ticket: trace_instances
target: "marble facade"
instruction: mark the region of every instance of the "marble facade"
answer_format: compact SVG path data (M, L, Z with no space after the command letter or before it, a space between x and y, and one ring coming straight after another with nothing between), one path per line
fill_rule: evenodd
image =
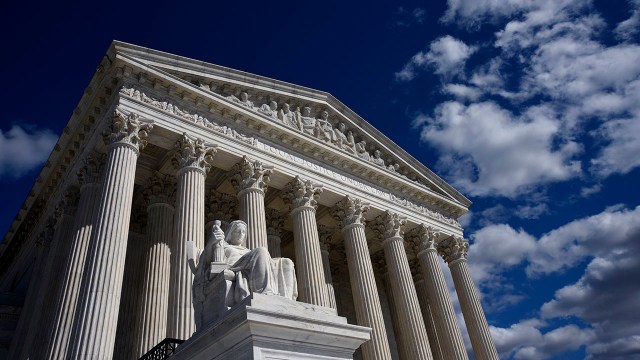
M188 252L206 247L206 231L218 219L223 229L234 219L247 222L247 248L265 247L273 258L284 257L294 260L299 304L316 309L327 309L334 331L350 327L339 318L345 317L355 330L370 327L370 339L361 345L354 357L364 359L467 359L467 353L438 258L443 257L452 274L476 359L499 359L467 263L468 242L457 219L467 211L470 201L328 93L125 43L114 41L100 64L34 186L0 246L0 285L2 293L16 292L21 279L27 290L8 353L9 359L137 359L165 338L188 340L196 330L195 325ZM258 307L270 308L262 297ZM202 348L210 346L197 339Z

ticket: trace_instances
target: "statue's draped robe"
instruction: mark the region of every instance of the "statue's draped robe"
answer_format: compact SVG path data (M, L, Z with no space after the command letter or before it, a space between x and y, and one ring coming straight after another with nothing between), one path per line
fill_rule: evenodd
M287 258L271 258L267 249L263 247L250 250L242 246L238 246L227 244L225 246L225 255L226 261L230 266L229 270L235 272L235 281L233 281L227 299L227 306L231 306L247 297L253 292L278 295L294 300L297 298L297 286L293 261Z

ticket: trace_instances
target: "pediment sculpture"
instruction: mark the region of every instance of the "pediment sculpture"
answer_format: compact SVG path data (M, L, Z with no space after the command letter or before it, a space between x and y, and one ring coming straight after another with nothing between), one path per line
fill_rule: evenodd
M197 264L194 257L193 242L189 243L188 258L189 266L194 275L192 291L194 311L196 326L198 330L219 318L229 309L254 293L282 296L295 301L297 297L297 285L293 261L287 258L272 258L266 248L260 247L253 249L246 248L245 244L247 236L247 224L241 220L235 220L228 224L226 233L221 230L220 221L215 221L205 248L199 254Z

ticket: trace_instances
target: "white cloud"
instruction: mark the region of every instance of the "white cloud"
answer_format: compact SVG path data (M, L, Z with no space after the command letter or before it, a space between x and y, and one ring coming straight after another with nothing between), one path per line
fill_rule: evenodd
M423 128L422 138L437 148L442 154L437 166L453 183L472 195L495 196L499 195L514 197L536 185L570 178L580 174L580 166L571 159L580 150L575 142L569 141L559 144L554 137L560 125L559 121L543 108L530 108L524 115L516 116L492 102L484 102L468 105L457 102L445 102L436 109L435 116Z
M409 81L415 78L419 69L428 65L433 67L435 73L448 78L458 74L462 73L466 60L474 53L476 49L467 45L463 42L448 35L432 41L427 52L422 51L415 54L403 68L403 69L395 74L396 80L401 81Z
M629 2L631 9L631 15L627 20L623 21L616 26L615 32L618 37L623 40L633 40L640 32L640 0L630 0Z
M49 130L33 130L28 126L13 125L9 131L5 132L0 131L0 176L7 176L17 178L38 166L46 160L57 140L57 136Z
M572 268L588 259L589 263L580 279L557 290L553 298L540 308L541 321L525 320L506 328L492 327L492 333L502 357L512 356L516 359L546 359L587 345L587 355L592 359L627 358L633 354L640 354L640 298L637 276L640 271L640 207L626 209L621 206L613 206L598 214L570 222L551 231L536 239L523 230L516 230L505 224L488 225L471 235L473 242L469 251L469 263L474 279L484 293L487 305L497 301L491 297L491 290L499 284L504 272L526 263L526 274L530 277L538 277ZM546 331L547 320L559 318L565 319L575 316L588 325L581 327L570 324Z
M442 18L446 22L466 26L492 21L500 27L493 39L492 57L468 70L469 77L459 76L454 83L450 79L463 71L468 57L474 52L488 53L490 47L472 48L447 35L431 43L429 52L420 52L396 75L399 80L413 80L418 69L431 65L442 77L441 92L452 96L456 101L442 102L423 123L423 139L441 150L440 168L453 183L472 195L479 196L505 195L512 198L545 185L575 178L586 168L600 180L614 174L624 174L640 166L640 111L640 46L632 35L640 26L640 0L630 0L630 18L616 26L616 33L627 41L617 44L606 44L600 41L611 28L595 10L591 0L449 0L447 12ZM581 152L583 144L596 144L587 152ZM530 130L532 135L528 138L522 133ZM539 154L541 162L533 161ZM586 131L587 125L596 130Z

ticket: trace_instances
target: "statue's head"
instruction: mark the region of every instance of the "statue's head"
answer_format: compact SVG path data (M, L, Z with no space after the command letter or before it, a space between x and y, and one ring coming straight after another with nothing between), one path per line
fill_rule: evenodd
M245 92L241 92L241 99L244 103L245 102L248 100L248 94Z
M226 234L225 238L226 242L232 245L244 245L246 239L247 229L247 225L244 221L240 220L235 220L229 224Z
M275 101L271 101L270 104L270 109L274 111L277 109L277 102Z

